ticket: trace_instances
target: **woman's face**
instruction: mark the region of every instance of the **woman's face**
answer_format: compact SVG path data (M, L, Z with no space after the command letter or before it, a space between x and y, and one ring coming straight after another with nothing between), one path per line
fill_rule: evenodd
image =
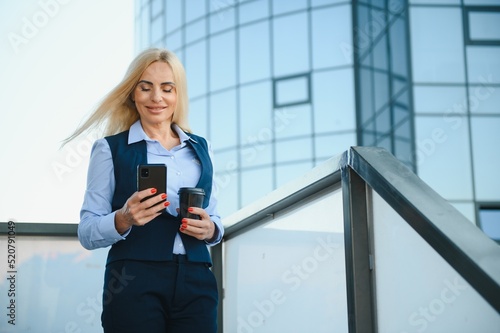
M158 125L166 122L170 125L176 105L177 99L177 94L175 86L173 71L167 63L160 61L156 61L146 68L134 90L132 96L139 114L142 122L149 125Z

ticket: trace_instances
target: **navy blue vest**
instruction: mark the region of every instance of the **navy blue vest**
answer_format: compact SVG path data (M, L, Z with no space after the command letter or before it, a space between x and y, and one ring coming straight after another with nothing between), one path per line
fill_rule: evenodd
M142 227L133 226L126 239L113 244L108 254L107 263L122 259L135 260L164 261L172 260L172 251L175 237L181 224L180 218L170 215L165 211L159 216ZM147 150L146 141L141 141L128 145L128 138L129 130L112 136L106 137L112 153L116 186L112 202L112 211L122 208L126 201L137 189L137 166L141 164L147 164ZM211 162L207 143L205 139L189 133L191 139L186 142L196 153L202 166L201 175L197 187L203 188L206 194L203 206L205 209L208 205L212 187L213 167ZM211 259L205 242L180 233L186 252L188 261L197 262L211 263Z

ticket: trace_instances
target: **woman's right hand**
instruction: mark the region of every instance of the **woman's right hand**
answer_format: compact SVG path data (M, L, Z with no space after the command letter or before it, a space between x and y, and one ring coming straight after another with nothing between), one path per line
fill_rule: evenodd
M135 193L128 199L122 208L116 211L115 218L115 227L118 233L123 234L133 225L142 226L146 224L161 214L164 208L168 206L170 202L165 200L167 196L165 193L158 194L142 202L140 201L153 194L155 194L157 190L154 188L150 188Z

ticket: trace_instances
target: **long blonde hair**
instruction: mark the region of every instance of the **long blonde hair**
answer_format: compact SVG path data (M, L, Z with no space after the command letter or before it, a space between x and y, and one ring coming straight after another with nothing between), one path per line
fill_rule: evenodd
M132 124L140 118L135 105L131 98L131 95L143 73L150 64L157 61L162 61L166 63L171 67L174 77L177 94L177 104L173 116L172 122L176 124L186 132L191 132L188 120L188 100L186 76L183 65L174 53L166 49L155 48L151 48L143 51L132 61L123 79L103 100L96 109L82 125L77 128L73 134L63 141L63 145L67 143L86 132L103 126L103 132L104 136L116 134L129 129Z

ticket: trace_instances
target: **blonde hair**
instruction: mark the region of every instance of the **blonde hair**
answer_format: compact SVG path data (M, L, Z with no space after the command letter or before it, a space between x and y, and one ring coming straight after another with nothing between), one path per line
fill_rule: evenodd
M129 129L131 125L140 118L135 105L132 101L131 95L143 73L149 65L157 61L162 61L166 63L171 67L174 77L175 85L177 93L177 104L173 116L172 123L176 124L185 131L191 133L188 120L188 100L186 76L183 65L174 53L166 49L156 48L151 48L143 51L132 61L123 79L103 100L96 109L82 125L78 127L72 135L63 141L63 145L69 142L85 132L104 126L103 133L106 136L116 134Z

